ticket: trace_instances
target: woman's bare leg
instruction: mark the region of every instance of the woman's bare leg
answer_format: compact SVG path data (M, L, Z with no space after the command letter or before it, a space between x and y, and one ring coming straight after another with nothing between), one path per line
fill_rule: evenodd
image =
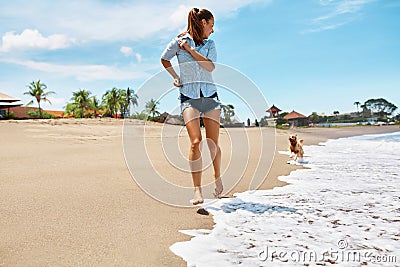
M216 197L220 198L223 191L223 188L220 171L221 167L221 151L219 145L220 118L220 109L216 109L208 112L203 116L203 120L206 131L206 135L208 146L210 150L211 157L213 160L214 173L215 181L215 193Z
M189 158L194 188L194 198L193 203L194 205L199 204L204 202L201 190L202 163L200 148L200 144L202 139L200 127L200 123L199 112L195 109L190 107L183 110L182 114L184 119L189 136L191 145L190 144Z

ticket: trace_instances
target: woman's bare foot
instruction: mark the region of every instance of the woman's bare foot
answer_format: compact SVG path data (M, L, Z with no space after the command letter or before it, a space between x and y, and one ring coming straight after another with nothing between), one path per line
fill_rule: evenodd
M194 190L194 192L193 205L202 204L204 201L201 190L201 187L195 187Z
M223 191L223 186L221 177L219 177L215 179L215 191L214 196L217 198L221 198L221 195Z

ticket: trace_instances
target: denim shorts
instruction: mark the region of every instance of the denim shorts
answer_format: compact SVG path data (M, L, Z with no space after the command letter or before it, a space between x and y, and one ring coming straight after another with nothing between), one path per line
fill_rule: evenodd
M209 97L205 97L201 94L200 98L193 99L186 96L182 94L180 94L181 108L181 114L186 108L191 107L199 111L201 116L208 112L220 108L220 102L217 93L215 93Z

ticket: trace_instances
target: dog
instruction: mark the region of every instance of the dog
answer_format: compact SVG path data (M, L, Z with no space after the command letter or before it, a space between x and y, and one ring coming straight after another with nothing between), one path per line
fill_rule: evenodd
M299 139L297 138L297 134L293 134L289 136L290 148L290 154L289 158L292 158L294 161L301 162L303 161L304 152L303 147L303 139Z

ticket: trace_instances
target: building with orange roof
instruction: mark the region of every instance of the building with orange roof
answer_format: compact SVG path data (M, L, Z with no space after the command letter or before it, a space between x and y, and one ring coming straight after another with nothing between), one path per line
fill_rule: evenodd
M293 111L284 116L284 119L287 119L289 123L292 127L295 126L307 126L308 124L308 117L293 110Z
M64 116L64 111L52 110L42 110L45 112L56 117L57 118L63 118Z
M13 115L13 118L18 119L31 119L34 118L27 114L31 110L36 111L40 110L36 107L16 106L8 108L7 108L11 114L12 111ZM46 110L41 110L56 117L57 118L63 118L64 116L64 111ZM4 110L5 112L6 108L0 108L0 112L2 110Z
M15 103L17 102L21 101L20 100L11 96L7 95L3 93L0 93L0 118L3 117L9 117L11 109L15 107L18 107L22 105L22 103Z
M22 103L16 103L20 101L20 100L16 98L3 93L0 93L0 115L4 117L9 117L10 113L14 114L13 115L13 118L18 119L28 119L33 118L27 113L31 110L36 111L40 110L38 108L34 107L30 107L22 106ZM45 110L41 110L56 117L57 118L63 118L64 116L64 111L50 110Z

